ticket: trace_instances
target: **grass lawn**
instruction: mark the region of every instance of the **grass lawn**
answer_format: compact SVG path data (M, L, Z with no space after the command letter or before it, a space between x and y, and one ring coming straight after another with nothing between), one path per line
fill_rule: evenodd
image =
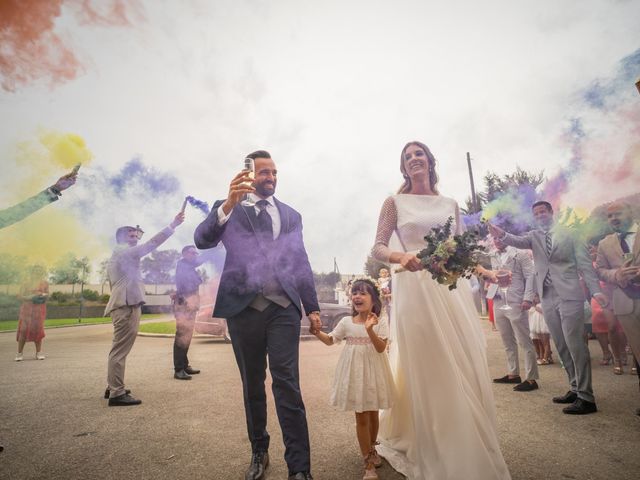
M175 321L166 321L164 322L153 322L142 324L140 325L139 332L147 333L168 334L175 334L176 330L175 325Z
M45 319L45 328L55 327L59 326L76 325L98 324L105 323L111 323L111 317L106 317L84 318L79 323L77 316L76 318L56 319ZM17 329L18 321L16 320L4 320L0 322L0 331L14 331ZM163 314L142 314L142 320L153 319L163 316Z

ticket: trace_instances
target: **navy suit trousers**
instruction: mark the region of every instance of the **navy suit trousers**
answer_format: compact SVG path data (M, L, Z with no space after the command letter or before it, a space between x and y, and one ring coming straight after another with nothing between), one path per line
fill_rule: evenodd
M299 357L300 311L292 304L285 308L273 303L261 312L249 307L237 315L228 319L228 326L235 355L242 379L247 428L253 452L267 451L269 447L269 435L267 431L267 410L265 386L267 359L272 379L272 387L276 408L285 446L285 458L290 474L310 471L310 456L309 437L305 410L299 383Z

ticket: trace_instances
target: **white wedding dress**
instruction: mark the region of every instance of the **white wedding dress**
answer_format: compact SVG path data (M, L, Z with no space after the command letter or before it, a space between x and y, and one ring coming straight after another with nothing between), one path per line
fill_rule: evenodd
M397 394L393 408L381 413L379 440L379 451L395 469L410 479L423 480L498 480L511 479L502 455L497 437L494 398L486 358L486 344L468 284L464 279L458 282L458 288L450 292L447 287L436 283L427 271L413 272L394 273L390 356ZM424 236L435 226L444 224L449 216L453 216L459 229L459 213L455 200L441 196L402 194L387 198L382 208L374 252L376 258L387 261L390 253L389 240L395 231L405 251L416 252L425 247Z

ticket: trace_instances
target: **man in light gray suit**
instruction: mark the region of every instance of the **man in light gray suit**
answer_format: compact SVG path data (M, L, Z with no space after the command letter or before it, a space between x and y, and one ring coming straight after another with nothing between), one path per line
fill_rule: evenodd
M608 299L601 293L598 280L585 243L577 238L576 234L569 229L555 223L552 206L546 200L533 203L532 212L539 229L533 230L522 236L512 235L493 225L488 225L491 234L505 243L520 249L532 249L534 257L536 291L541 292L542 306L547 324L569 379L571 390L564 395L552 398L554 403L571 404L562 410L567 414L589 414L597 411L591 383L591 371L589 350L584 341L584 308L585 296L578 277L580 273L593 297L603 306L608 305Z
M539 388L536 381L539 377L535 348L530 336L528 317L528 310L533 306L533 263L528 252L520 251L507 245L497 238L493 239L496 251L491 257L492 270L487 270L479 266L479 272L496 284L498 271L505 270L511 272L511 281L507 293L506 304L512 308L508 310L499 308L506 302L504 298L494 304L495 325L500 333L507 357L507 375L494 379L494 383L515 384L514 391L531 391ZM524 352L525 368L526 374L525 381L522 381L519 371L518 343ZM497 285L489 290L496 292ZM497 299L499 293L492 298Z
M599 242L597 253L596 267L599 277L613 287L613 311L621 324L633 353L636 359L640 359L640 237L638 233L638 223L634 221L630 204L623 202L615 202L607 207L607 215L609 223L614 232ZM635 413L640 416L640 407Z
M170 225L143 244L137 245L142 232L139 228L127 226L118 228L116 235L117 244L110 259L107 270L111 291L110 299L106 307L104 315L111 316L114 329L113 340L108 359L107 387L104 398L109 398L109 406L127 406L140 404L141 400L132 397L129 390L125 390L124 377L126 358L135 341L138 330L145 293L140 270L140 259L154 250L172 235L176 227L184 221L184 212L179 212Z

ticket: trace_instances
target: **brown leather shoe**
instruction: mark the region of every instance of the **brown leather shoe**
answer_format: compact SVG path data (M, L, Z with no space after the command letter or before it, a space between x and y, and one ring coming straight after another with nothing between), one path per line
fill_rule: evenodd
M108 402L108 406L129 406L138 405L142 403L142 401L131 396L126 393L116 397L110 398Z
M521 376L509 377L509 375L505 375L505 376L499 378L493 379L494 384L495 383L506 384L518 384L522 383Z
M578 398L576 393L571 391L570 391L565 394L566 395L554 397L552 398L553 403L564 404L570 404L574 403L577 399Z

